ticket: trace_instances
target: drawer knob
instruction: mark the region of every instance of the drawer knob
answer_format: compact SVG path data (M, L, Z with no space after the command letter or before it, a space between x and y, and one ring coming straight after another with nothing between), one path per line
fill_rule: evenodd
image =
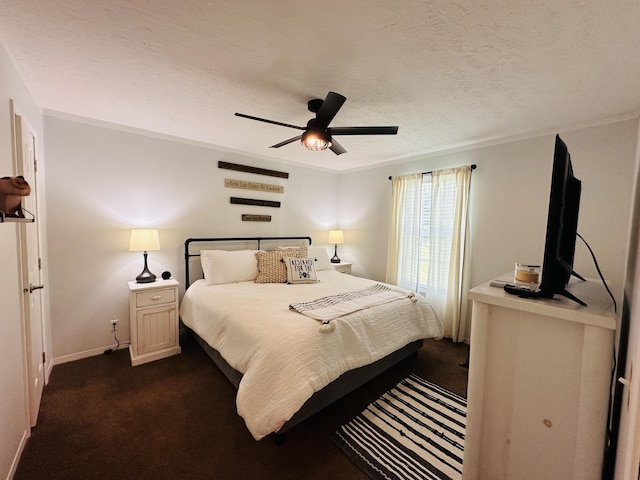
M160 295L155 295L151 297L151 300L159 300L163 297Z

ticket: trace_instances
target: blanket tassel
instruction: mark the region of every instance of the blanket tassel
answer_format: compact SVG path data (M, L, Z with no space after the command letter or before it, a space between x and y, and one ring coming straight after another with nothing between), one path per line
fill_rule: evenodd
M323 321L320 327L320 332L325 333L332 332L335 328L335 322L333 321L326 320L324 321Z

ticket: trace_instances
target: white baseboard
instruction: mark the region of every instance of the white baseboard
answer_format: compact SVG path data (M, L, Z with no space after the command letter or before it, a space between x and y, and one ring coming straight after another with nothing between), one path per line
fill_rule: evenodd
M46 386L49 382L49 381L54 364L55 363L53 359L48 362L47 363L45 373L45 384Z
M27 440L30 436L30 428L27 428L23 433L23 435L11 465L10 471L8 473L7 480L12 480L17 470L18 465L22 454L26 445Z
M105 351L113 348L113 344L110 345L76 353L53 358L51 369L55 365L57 365L90 357L104 354ZM119 345L119 350L127 349L130 342L121 342Z

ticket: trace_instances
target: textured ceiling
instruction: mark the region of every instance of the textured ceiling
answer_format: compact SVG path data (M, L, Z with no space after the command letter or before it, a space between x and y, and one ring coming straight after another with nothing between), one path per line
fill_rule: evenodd
M0 38L38 104L49 114L78 116L157 132L263 157L270 157L341 171L412 157L463 145L594 122L613 116L636 114L640 107L640 2L636 0L510 0L483 1L295 0L229 0L0 0ZM313 116L306 108L307 99L325 96L330 89L348 98L330 126L373 125L399 125L398 136L338 137L347 153L337 157L331 151L308 152L297 142L275 150L267 147L301 133L296 130L235 117L234 111L302 126Z

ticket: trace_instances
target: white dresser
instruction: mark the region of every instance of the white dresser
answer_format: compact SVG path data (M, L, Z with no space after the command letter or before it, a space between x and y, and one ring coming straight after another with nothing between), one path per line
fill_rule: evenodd
M581 281L572 279L568 290L589 305L585 307L558 295L551 299L523 299L486 284L476 287L469 292L469 299L473 301L468 393L468 408L463 470L463 480L540 480L579 480L600 479L604 450L616 323L611 300L600 280Z
M178 329L178 282L174 279L158 280L151 283L141 284L134 281L128 282L130 294L130 352L131 362L134 366L180 353Z

